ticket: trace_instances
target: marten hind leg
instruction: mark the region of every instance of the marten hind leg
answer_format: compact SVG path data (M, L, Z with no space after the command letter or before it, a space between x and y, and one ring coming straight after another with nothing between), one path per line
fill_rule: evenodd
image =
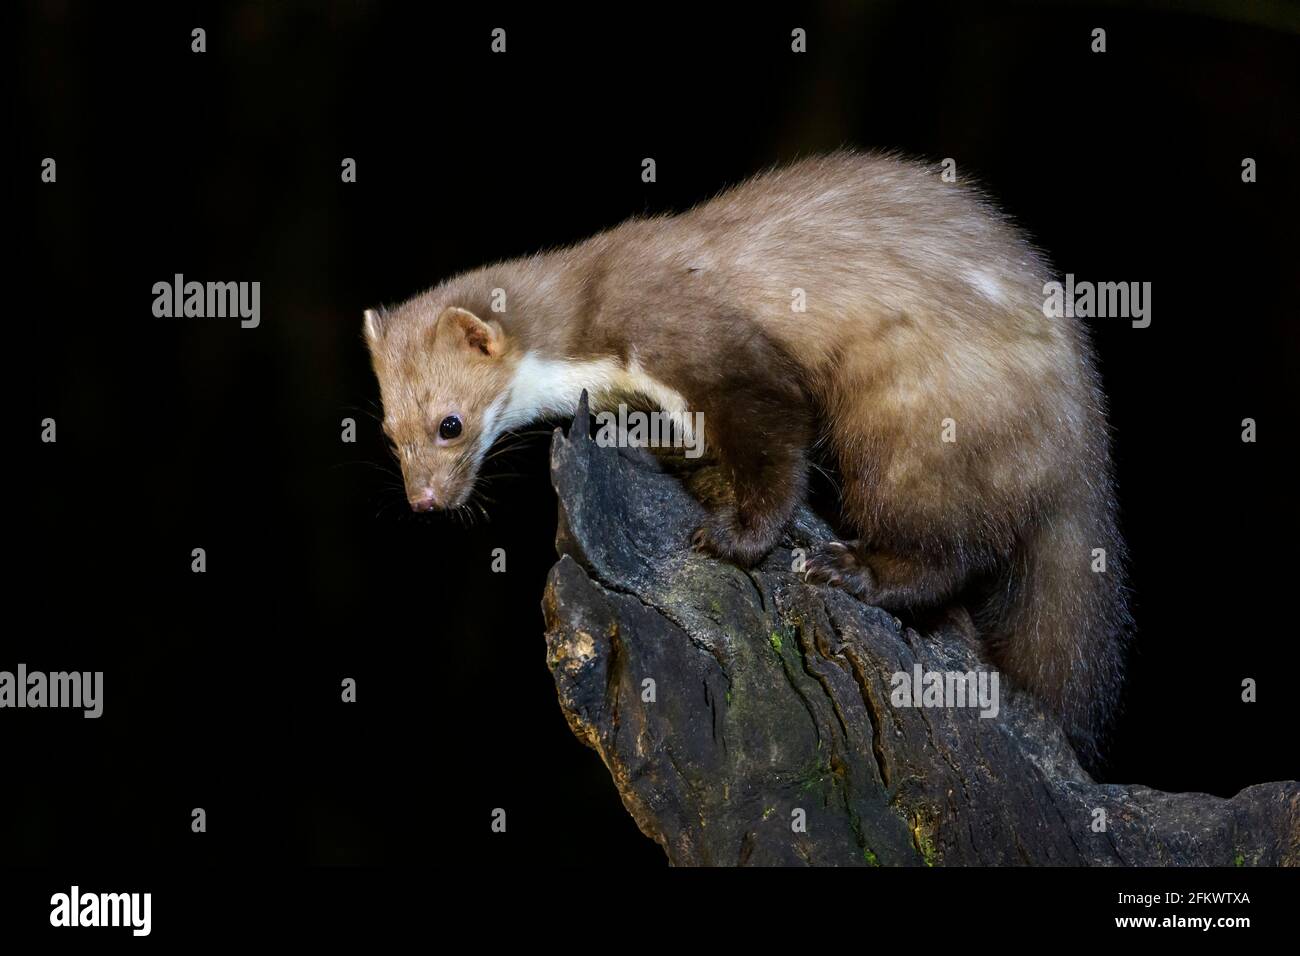
M813 583L827 583L845 590L867 603L897 614L936 608L956 594L968 576L967 569L952 563L931 561L901 554L870 550L862 541L843 542L831 541L813 550L805 564L805 579Z

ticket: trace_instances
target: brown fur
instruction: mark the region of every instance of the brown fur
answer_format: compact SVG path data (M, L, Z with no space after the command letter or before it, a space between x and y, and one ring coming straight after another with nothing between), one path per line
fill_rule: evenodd
M631 220L580 245L458 276L366 324L391 436L403 451L408 484L436 488L450 506L464 500L495 429L571 410L581 384L606 405L619 395L618 370L635 369L704 413L707 439L735 486L735 505L700 528L695 543L712 553L749 565L771 550L805 488L809 447L823 437L843 477L843 515L860 537L850 546L829 545L811 557L809 576L842 585L868 601L901 612L932 608L980 586L977 618L1000 666L1059 713L1083 755L1090 758L1117 700L1128 619L1123 590L1124 549L1116 529L1103 401L1084 329L1073 319L1046 319L1041 308L1049 269L1030 245L977 192L941 181L936 171L888 157L840 153L765 173L681 215ZM572 389L511 410L530 389L525 357L549 359L573 370ZM465 419L466 436L448 448L429 437L452 408ZM1106 549L1107 573L1090 571L1093 547ZM806 290L807 311L791 310L795 288ZM494 289L507 293L506 311L492 312ZM956 442L940 441L945 419L955 422Z

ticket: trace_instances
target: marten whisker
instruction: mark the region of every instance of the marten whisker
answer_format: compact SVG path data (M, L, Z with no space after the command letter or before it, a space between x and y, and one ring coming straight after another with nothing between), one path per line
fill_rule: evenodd
M343 406L344 411L361 414L375 422L381 424L383 420L382 413L371 409L353 405Z

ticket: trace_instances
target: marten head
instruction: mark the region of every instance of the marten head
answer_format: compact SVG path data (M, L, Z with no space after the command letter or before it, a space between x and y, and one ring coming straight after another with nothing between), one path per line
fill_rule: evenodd
M383 430L392 443L401 465L408 500L415 511L454 509L467 503L486 452L501 430L512 364L500 325L457 306L444 306L432 312L410 303L389 314L366 310L364 327L384 407Z

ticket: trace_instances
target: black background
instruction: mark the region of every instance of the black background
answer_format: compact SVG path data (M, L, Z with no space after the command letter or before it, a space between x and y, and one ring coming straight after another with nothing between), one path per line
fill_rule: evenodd
M0 861L44 864L190 861L663 865L663 854L630 822L600 761L566 729L544 661L540 604L555 528L544 432L496 466L490 522L471 527L407 512L375 418L378 396L359 331L362 308L399 301L464 268L580 239L636 213L685 208L765 166L845 144L956 160L960 177L978 177L1055 261L1082 280L1153 282L1151 328L1093 322L1112 415L1139 633L1111 780L1229 795L1252 783L1294 776L1297 652L1289 607L1294 588L1296 24L1222 3L1163 7L887 4L759 11L629 5L624 11L464 10L461 5L255 4L126 14L118 5L49 3L19 10L14 184L18 249L8 321L8 615L0 669L105 671L105 717L25 710L0 714L5 784ZM262 326L244 331L235 320L153 318L153 282L186 279L262 282ZM491 808L508 809L508 835L489 833ZM39 443L39 421L57 419L58 444ZM358 680L358 704L339 703L342 678ZM808 29L808 54L789 52L793 27ZM207 809L208 834L190 833L191 808ZM1259 703L1240 703L1242 678L1259 681ZM1258 419L1259 443L1240 442L1242 418ZM57 185L38 181L44 156L57 159ZM508 29L508 53L489 52L494 26ZM1108 52L1089 52L1094 26L1108 29ZM357 419L359 442L340 442L341 419ZM192 548L206 548L208 573L190 573ZM1259 182L1240 181L1244 156L1259 161ZM340 182L342 158L357 159L358 183ZM207 29L207 53L190 52L192 27ZM655 157L659 182L641 182L642 158ZM508 573L489 571L495 547L507 549Z

